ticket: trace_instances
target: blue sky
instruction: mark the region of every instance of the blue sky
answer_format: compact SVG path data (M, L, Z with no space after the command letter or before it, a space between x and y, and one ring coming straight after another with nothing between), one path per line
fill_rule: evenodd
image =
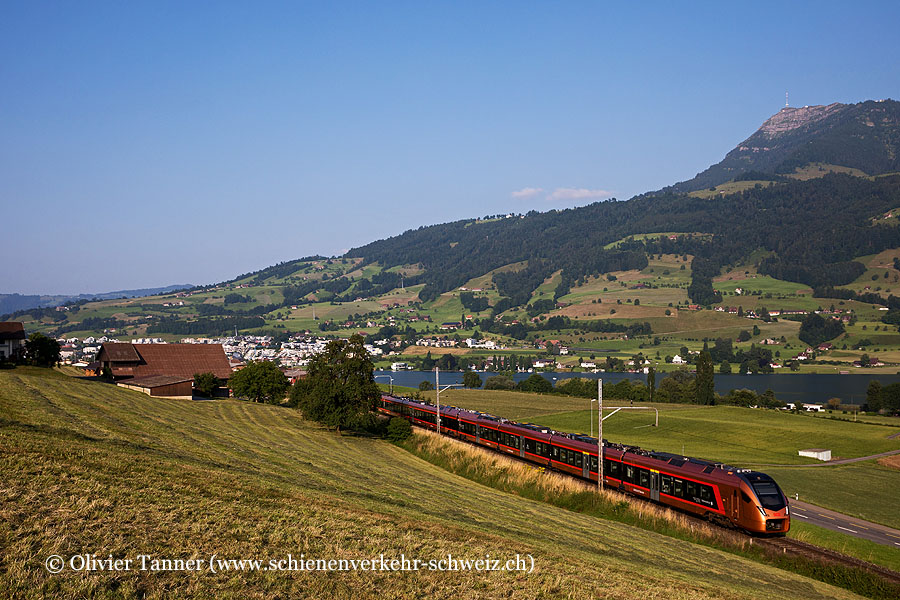
M0 269L0 293L80 293L181 283L210 283L307 254L332 254L418 226L492 214L581 205L611 197L622 199L689 178L718 160L782 107L788 89L792 106L900 97L900 2L655 3L545 2L361 3L7 2L0 4L0 199L6 253Z

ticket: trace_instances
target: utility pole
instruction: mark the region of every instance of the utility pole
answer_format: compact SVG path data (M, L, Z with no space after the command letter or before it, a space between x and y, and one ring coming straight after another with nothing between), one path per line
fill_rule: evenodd
M434 370L435 370L435 375L436 405L437 409L436 416L436 429L437 433L440 433L440 396L439 373L439 367L436 366Z
M603 421L602 414L602 401L603 397L602 386L602 379L598 379L598 483L601 491L604 490L604 475L603 452L603 440L602 425Z

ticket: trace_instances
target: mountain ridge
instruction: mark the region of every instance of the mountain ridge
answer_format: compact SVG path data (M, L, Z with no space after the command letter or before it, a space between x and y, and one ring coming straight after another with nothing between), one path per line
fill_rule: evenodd
M58 306L81 300L106 299L114 299L123 297L139 297L155 295L193 287L193 284L177 284L168 286L115 291L93 294L22 294L16 293L0 294L0 315L9 314L23 310Z
M869 175L877 175L900 170L900 102L888 99L850 104L836 103L795 108L785 107L765 121L759 129L729 152L721 161L709 167L692 178L663 189L678 192L691 192L720 185L750 171L778 175L790 175L797 168L810 163L823 163L858 169Z

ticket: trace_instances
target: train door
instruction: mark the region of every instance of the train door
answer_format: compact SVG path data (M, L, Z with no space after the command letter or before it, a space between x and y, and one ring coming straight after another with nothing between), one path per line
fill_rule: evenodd
M732 494L731 503L731 517L733 521L739 520L740 516L740 502L739 493L737 490L733 490Z
M651 500L656 501L660 501L660 476L658 471L651 471L650 486L650 492Z
M586 479L590 479L591 457L588 452L583 452L583 459L582 461L583 465L583 469L582 476Z
M475 437L476 443L480 443L481 438L480 437L481 429L482 429L480 425L476 425L475 428Z
M518 436L517 435L518 439L519 457L524 459L525 457L524 439L522 435Z

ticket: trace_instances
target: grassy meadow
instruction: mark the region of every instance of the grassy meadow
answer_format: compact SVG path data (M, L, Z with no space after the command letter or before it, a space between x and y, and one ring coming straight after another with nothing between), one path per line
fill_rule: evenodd
M0 560L0 598L154 598L192 596L234 598L312 597L485 598L510 597L551 598L852 598L847 591L705 547L508 494L457 477L379 439L335 435L303 420L296 410L231 400L187 401L154 398L93 381L78 380L53 371L22 368L0 372ZM42 563L49 554L68 556L87 552L124 558L144 554L165 558L281 558L289 554L318 558L358 558L384 555L423 558L534 555L535 572L244 572L240 573L108 572L47 574Z
M900 470L877 464L875 460L836 466L803 466L822 463L797 455L800 449L818 447L831 449L834 458L855 458L900 449L900 439L888 439L899 431L900 420L886 417L868 417L859 422L781 411L734 407L661 404L639 404L659 408L659 427L653 427L654 411L621 411L604 422L604 438L610 441L636 445L649 449L684 454L739 466L753 467L772 475L788 495L799 494L801 499L854 516L900 528L900 518L896 510L896 499L900 493ZM592 414L588 409L589 399L512 392L475 390L453 390L442 394L442 403L480 410L515 420L534 422L560 431L596 434L596 404ZM623 402L609 398L606 406L621 406ZM772 463L791 467L771 467ZM433 399L433 392L425 395Z

